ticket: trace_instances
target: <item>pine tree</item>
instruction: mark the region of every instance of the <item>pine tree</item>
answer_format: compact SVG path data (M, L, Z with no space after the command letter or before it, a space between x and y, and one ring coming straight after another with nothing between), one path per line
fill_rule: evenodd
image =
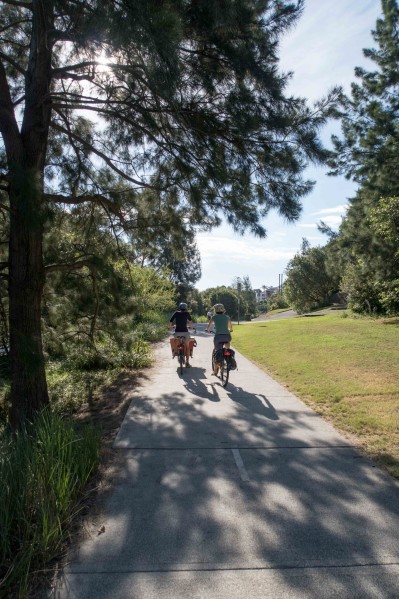
M399 195L399 181L397 175L399 166L399 10L397 0L381 0L383 16L378 21L372 35L378 47L363 50L364 55L376 64L376 70L368 71L359 67L354 70L359 82L353 83L351 97L343 96L341 100L341 109L343 138L333 137L335 152L331 162L334 174L342 174L358 183L367 194L375 199L384 196Z
M324 122L324 103L319 104L316 111L306 106L305 101L284 95L287 77L278 72L278 37L296 22L304 1L272 0L204 0L184 2L177 0L89 0L3 0L0 21L0 130L4 144L4 155L0 161L0 184L10 200L10 231L8 265L12 422L14 428L48 402L41 335L41 306L47 266L43 259L43 236L53 204L66 207L91 202L103 208L113 227L116 220L126 228L135 214L135 200L143 189L152 189L161 205L173 198L176 205L185 207L193 224L218 225L222 212L235 229L266 233L259 220L273 207L291 221L299 216L301 198L312 186L301 174L307 162L325 157L317 136L318 126Z
M390 286L397 276L397 263L392 243L378 233L371 217L381 198L399 195L398 171L399 165L399 11L397 0L382 0L382 16L377 21L373 36L377 48L364 50L364 55L375 63L375 70L355 69L358 83L353 83L351 97L341 97L342 138L333 137L335 151L329 162L333 168L332 174L342 174L358 183L359 187L354 198L350 200L350 207L342 224L336 242L331 244L328 252L330 265L333 259L340 264L345 291L350 291L352 306L359 311L383 311L381 300L386 285Z

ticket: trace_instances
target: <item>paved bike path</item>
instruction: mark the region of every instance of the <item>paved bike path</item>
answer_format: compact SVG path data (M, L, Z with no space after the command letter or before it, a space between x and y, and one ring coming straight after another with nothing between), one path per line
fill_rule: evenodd
M210 358L213 338L199 330L193 366L179 377L176 359L172 362L168 340L158 347L156 364L138 389L132 389L132 401L114 444L115 450L122 453L123 463L107 503L104 520L105 532L98 536L96 524L74 550L53 595L58 598L103 599L202 599L332 599L399 599L399 486L352 447L347 441L292 394L237 353L238 371L233 371L226 390L211 373Z

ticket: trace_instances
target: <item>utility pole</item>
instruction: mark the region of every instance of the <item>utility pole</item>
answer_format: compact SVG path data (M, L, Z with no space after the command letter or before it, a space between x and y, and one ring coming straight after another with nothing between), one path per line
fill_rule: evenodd
M238 301L238 314L237 323L239 326L240 322L240 294L242 286L241 278L237 277L237 283Z

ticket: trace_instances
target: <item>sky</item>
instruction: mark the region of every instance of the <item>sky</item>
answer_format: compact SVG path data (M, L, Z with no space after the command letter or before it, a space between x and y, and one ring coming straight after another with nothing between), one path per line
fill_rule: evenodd
M197 244L201 255L202 276L195 286L200 290L221 285L230 286L236 277L248 276L254 289L266 286L278 286L280 273L284 276L288 262L299 250L304 237L314 246L324 245L328 239L318 231L317 225L321 220L337 231L348 204L348 198L354 197L355 185L343 177L327 177L328 168L309 166L303 176L316 182L312 192L302 199L303 210L301 217L295 224L286 223L277 213L272 213L262 222L268 231L267 238L261 240L248 233L243 236L234 233L227 224L209 232L197 234ZM280 53L280 64L282 72L293 71L294 75L286 92L308 99L312 102L326 95L334 85L341 85L346 92L350 92L350 85L355 79L354 72L355 66L363 66L367 69L373 69L373 63L364 58L362 49L375 46L371 33L381 12L380 0L305 0L305 9L295 28L287 32L281 40ZM339 133L339 123L329 123L321 133L322 142L329 148L331 133Z

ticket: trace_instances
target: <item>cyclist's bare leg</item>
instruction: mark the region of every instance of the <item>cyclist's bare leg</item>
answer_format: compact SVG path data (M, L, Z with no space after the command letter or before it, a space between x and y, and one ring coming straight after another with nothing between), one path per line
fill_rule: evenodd
M185 344L185 352L186 362L186 366L190 366L189 360L190 354L190 346L189 342Z
M219 367L220 369L220 364L216 362L214 364L214 369L213 373L216 377L218 375ZM224 347L224 343L219 343L217 347L214 349L221 349Z

